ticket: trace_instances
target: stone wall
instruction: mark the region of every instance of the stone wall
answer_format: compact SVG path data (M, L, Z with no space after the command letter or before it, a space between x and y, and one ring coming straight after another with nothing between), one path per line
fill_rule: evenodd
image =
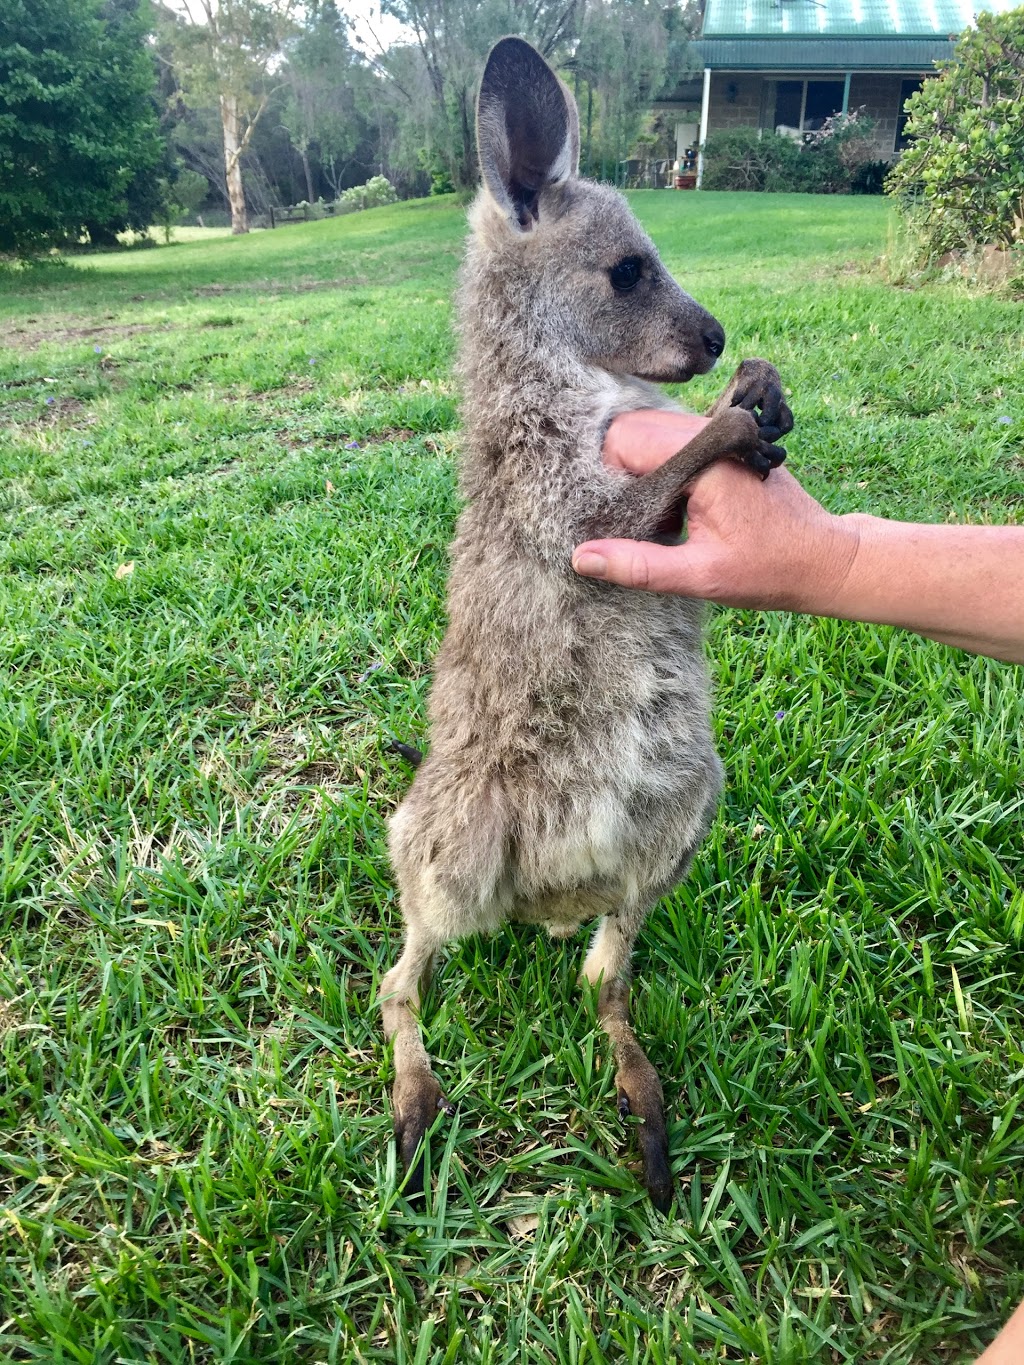
M874 140L878 148L880 158L891 159L895 156L894 149L898 116L900 112L900 93L903 80L908 78L901 75L853 73L851 80L849 107L852 112L863 107L865 114L875 120Z
M764 79L760 74L744 73L724 73L712 72L709 108L709 130L716 131L738 127L758 127L760 121L762 92Z

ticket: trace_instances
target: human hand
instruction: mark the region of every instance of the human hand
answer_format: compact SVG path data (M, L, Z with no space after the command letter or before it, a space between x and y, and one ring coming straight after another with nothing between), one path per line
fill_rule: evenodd
M606 435L603 448L603 462L607 467L621 469L636 475L652 472L688 443L712 420L701 415L653 409L647 409L618 415L612 422Z
M674 547L625 540L588 542L576 548L572 562L578 573L624 586L710 599L731 606L800 610L825 614L844 582L857 551L858 535L856 519L834 517L809 496L785 467L774 470L765 482L737 462L724 459L699 476L688 491L686 543ZM621 416L611 425L605 445L606 464L640 474L659 466L700 430L708 419L657 411L645 411Z

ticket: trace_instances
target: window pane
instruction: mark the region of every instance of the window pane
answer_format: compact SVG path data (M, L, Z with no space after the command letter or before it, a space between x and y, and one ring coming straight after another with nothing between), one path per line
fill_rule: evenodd
M776 97L774 127L784 125L795 128L800 127L800 116L803 93L803 81L791 81L781 80L776 83Z
M905 130L908 119L908 115L904 112L906 100L913 94L920 89L923 83L921 79L910 79L901 81L900 101L896 127L895 151L903 151L909 144L910 140L906 135Z
M812 131L820 129L826 119L842 110L844 81L816 81L812 80L807 82L807 96L803 129Z

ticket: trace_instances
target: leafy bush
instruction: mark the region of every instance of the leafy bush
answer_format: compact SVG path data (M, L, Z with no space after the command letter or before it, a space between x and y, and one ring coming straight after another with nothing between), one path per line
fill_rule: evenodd
M865 193L881 191L880 175L876 191L867 187L866 166L876 163L877 149L873 139L873 122L857 112L845 116L837 115L827 120L821 129L806 136L802 144L775 132L744 128L726 130L710 135L705 144L703 185L709 189L766 191L770 192Z
M795 188L793 181L798 178L801 148L787 137L768 131L760 134L754 128L734 128L710 134L705 142L702 186L710 190L778 191Z
M1024 239L1024 12L1024 7L1003 15L978 14L977 28L964 30L957 42L954 57L909 100L907 132L914 140L888 178L887 191L901 200L902 209L932 255L977 244L1008 246Z
M382 174L373 177L362 185L351 187L343 191L336 202L338 210L343 213L362 210L392 203L397 200L397 194L393 185Z
M160 212L158 171L166 155L166 141L160 134L153 61L146 47L147 15L135 4L104 4L99 0L5 0L0 19L0 251L27 254L89 234L93 244L116 242L116 233L126 228L146 229Z
M810 189L828 193L851 193L861 174L862 168L871 163L877 164L877 146L874 140L875 122L858 110L845 115L837 114L826 119L821 129L809 135L806 140L804 165Z

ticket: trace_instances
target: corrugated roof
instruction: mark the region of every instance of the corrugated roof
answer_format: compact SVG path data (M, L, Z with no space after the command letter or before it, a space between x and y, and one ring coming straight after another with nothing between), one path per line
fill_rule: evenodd
M707 0L702 31L702 38L725 37L921 37L932 35L944 37L958 33L973 23L978 8L1001 14L1019 6L1020 0L924 0Z
M702 65L715 70L737 71L748 70L773 71L892 71L925 72L931 70L935 61L952 58L954 48L949 40L932 37L903 39L883 38L773 38L768 42L761 36L748 38L706 38L692 44L695 55Z

